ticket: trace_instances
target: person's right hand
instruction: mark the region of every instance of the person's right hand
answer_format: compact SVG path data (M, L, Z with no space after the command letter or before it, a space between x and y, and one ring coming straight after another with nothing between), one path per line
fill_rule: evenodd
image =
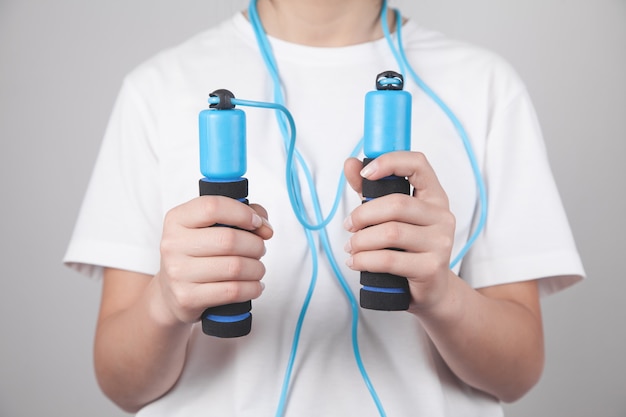
M264 285L260 282L266 270L260 259L265 253L264 241L272 237L273 231L267 220L267 212L259 205L248 206L228 197L214 196L201 196L170 210L166 215L160 247L161 259L160 270L156 275L163 301L157 304L158 315L161 319L172 324L197 322L205 308L251 300L260 296ZM228 225L233 227L209 227L216 225Z

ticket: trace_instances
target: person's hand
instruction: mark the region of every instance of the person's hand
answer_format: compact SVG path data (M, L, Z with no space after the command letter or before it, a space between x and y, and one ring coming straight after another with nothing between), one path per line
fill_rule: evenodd
M344 248L350 255L346 263L352 270L389 273L408 278L412 299L411 309L426 310L434 306L444 298L450 272L449 265L455 230L455 219L449 208L448 198L426 158L423 154L415 152L392 152L379 157L363 168L359 160L351 158L346 161L344 169L347 180L356 192L361 193L362 179L376 180L392 175L407 177L414 190L413 195L391 194L371 200L357 207L345 221L344 225L347 230L354 233ZM385 248L393 248L402 250L390 250Z
M260 260L265 252L264 240L271 238L273 232L267 220L267 213L261 206L255 205L248 206L228 197L214 196L201 196L172 209L166 214L160 247L161 257L160 270L156 276L159 284L161 299L156 308L160 310L157 314L167 323L192 323L198 320L205 308L251 300L260 296L263 289L262 278L266 270ZM232 227L209 227L215 225L228 225Z

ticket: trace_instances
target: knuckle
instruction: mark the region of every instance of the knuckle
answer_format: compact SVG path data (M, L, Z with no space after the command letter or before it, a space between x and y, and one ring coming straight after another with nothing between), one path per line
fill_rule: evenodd
M217 244L223 253L231 253L235 249L236 245L236 231L229 227L220 227L216 228L217 236Z
M440 243L441 247L447 249L452 249L454 242L454 232L456 228L456 218L451 212L447 212L443 219L442 224L445 232L440 235L441 240Z
M201 213L201 217L208 223L215 223L217 218L219 217L220 210L223 210L223 206L221 198L218 196L210 196L206 195L200 197L200 205L199 212Z
M388 198L386 203L390 205L393 210L400 210L405 208L406 206L406 198L405 194L396 193L392 193L387 196Z
M436 254L432 254L432 256L429 256L426 265L426 272L428 276L434 276L442 270L449 268L449 262L447 258L442 256L437 256Z
M223 297L225 302L229 303L239 301L243 295L242 287L239 282L233 281L224 283L226 284L223 287Z
M447 211L445 215L443 217L443 223L450 229L455 229L456 225L456 218L452 212L448 211Z
M386 210L393 216L397 216L399 213L403 213L405 211L410 207L407 203L406 195L397 193L393 193L386 196L385 203Z
M396 264L396 255L395 251L391 250L385 250L380 252L380 255L378 261L382 271L391 271Z
M174 262L164 262L161 268L170 283L180 280L180 276L182 269L178 263Z
M191 300L192 298L190 292L186 290L185 286L179 285L175 285L171 287L171 291L173 296L174 301L179 309L184 310L188 309L191 305L192 301Z
M213 198L213 196L203 196L203 198L201 198L202 205L202 209L205 214L211 215L216 212L219 208L219 199L217 198Z
M244 266L245 260L240 257L233 257L228 261L225 273L228 279L234 279L239 278L242 274L244 270Z
M176 208L172 208L174 209L171 209L165 214L163 223L164 225L164 230L166 230L173 226L176 222Z
M423 152L417 151L415 151L414 154L416 162L417 163L421 165L427 162L427 160L426 156Z
M165 236L161 239L160 246L160 252L163 257L171 255L174 253L177 246L176 242L172 239L166 236Z
M441 262L439 262L437 257L433 256L426 256L420 264L421 275L426 276L431 276L435 274L441 267Z
M453 236L447 233L440 233L430 239L434 250L441 250L446 252L452 249L454 242Z
M389 246L399 242L402 234L402 229L398 223L392 222L394 223L387 223L384 228L383 233L382 233L385 244Z

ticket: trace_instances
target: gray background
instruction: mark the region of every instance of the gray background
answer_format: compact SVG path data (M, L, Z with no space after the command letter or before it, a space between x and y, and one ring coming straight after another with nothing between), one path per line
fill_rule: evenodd
M82 1L76 0L0 0L0 310L0 417L35 416L125 416L100 394L92 373L91 348L99 295L99 283L82 277L60 265L122 75L158 50L179 42L240 8L245 1L189 0ZM589 277L585 283L544 300L548 363L542 380L528 396L507 408L507 416L626 416L626 340L624 298L626 287L623 271L625 221L626 65L626 4L624 0L528 0L524 1L408 0L394 3L426 26L488 47L511 61L526 81L540 115L553 167Z

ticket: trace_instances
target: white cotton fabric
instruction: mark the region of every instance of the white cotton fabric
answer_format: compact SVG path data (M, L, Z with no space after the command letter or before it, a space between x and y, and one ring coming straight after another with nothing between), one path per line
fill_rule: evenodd
M225 87L244 100L272 101L272 87L249 23L239 13L222 24L154 57L126 77L113 111L87 193L64 262L89 276L99 276L103 266L154 274L159 269L159 243L165 212L199 195L198 113L207 107L208 93ZM539 278L542 294L553 293L579 280L584 273L548 163L540 129L526 89L510 67L494 54L447 38L409 21L403 27L404 46L414 69L460 118L471 139L487 184L489 213L485 230L456 272L476 288ZM311 276L311 261L304 235L291 209L285 187L285 163L283 142L272 111L244 108L247 114L249 199L266 207L276 235L267 243L265 293L253 303L253 328L250 335L236 339L218 339L204 336L197 326L193 330L187 362L178 384L166 395L138 412L141 417L212 416L274 416L297 319ZM344 161L362 136L364 95L373 89L377 73L398 68L385 40L338 48L315 48L270 39L286 94L287 105L296 120L298 147L312 171L325 213L331 208ZM365 366L389 416L428 416L494 417L503 415L497 400L465 385L451 373L413 315L402 312L360 311L359 343ZM350 335L351 309L322 253L317 287L304 324L285 416L375 416L379 415L355 364ZM451 208L457 219L455 253L465 244L476 218L476 187L463 145L451 123L433 102L408 79L405 89L413 95L412 149L426 153L450 199ZM341 251L350 235L342 229L342 221L360 202L354 191L345 190L339 212L328 229L338 263L343 266L346 255ZM342 268L354 294L358 295L358 273Z

